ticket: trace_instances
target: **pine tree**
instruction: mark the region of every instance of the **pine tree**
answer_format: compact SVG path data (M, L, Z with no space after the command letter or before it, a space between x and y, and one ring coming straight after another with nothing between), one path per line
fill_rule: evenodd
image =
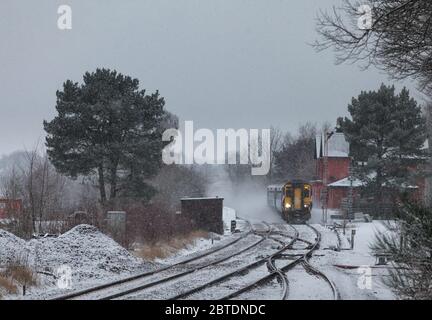
M44 128L47 133L46 141L48 156L58 171L73 178L79 175L97 175L101 201L103 204L118 197L137 197L149 199L155 191L144 181L156 174L161 164L161 152L165 144L162 140L162 123L166 116L164 109L164 100L157 91L147 96L144 90L140 90L138 80L107 69L98 69L92 73L86 72L83 78L84 83L80 85L69 80L64 83L62 91L57 91L56 117L50 122L44 121Z
M367 161L366 165L357 168L358 175L366 184L365 192L375 198L375 208L379 211L384 198L384 188L386 195L396 195L409 185L415 183L411 169L424 160L422 148L426 138L425 120L422 116L421 108L414 99L409 96L409 91L405 88L396 96L394 86L389 87L382 84L378 91L361 92L358 98L353 98L348 108L352 118L338 119L338 123L351 145L351 153L356 161Z
M395 266L390 272L390 277L386 279L386 284L390 286L401 298L410 299L421 299L430 300L432 297L432 210L406 201L397 212L396 220L386 223L387 233L377 233L371 248L376 254L380 254L385 253Z

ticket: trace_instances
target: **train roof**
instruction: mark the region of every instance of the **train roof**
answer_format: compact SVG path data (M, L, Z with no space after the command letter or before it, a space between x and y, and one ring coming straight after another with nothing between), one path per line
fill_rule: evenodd
M282 189L284 186L284 184L280 184L276 185L271 185L267 186L267 190L274 191L278 190L282 190Z
M285 185L289 183L296 184L301 184L306 183L304 184L309 184L309 182L308 181L298 180L292 180L287 182L283 184L276 184L267 186L267 190L274 191L282 190Z

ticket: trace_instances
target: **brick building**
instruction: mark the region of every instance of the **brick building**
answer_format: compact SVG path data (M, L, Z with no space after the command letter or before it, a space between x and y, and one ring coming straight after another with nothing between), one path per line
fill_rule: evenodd
M329 209L340 209L343 200L347 198L352 182L354 201L360 193L360 189L363 185L363 182L357 179L349 180L349 169L351 161L349 154L349 143L347 142L343 133L334 133L328 140L327 176L328 194L327 203ZM324 137L319 135L316 139L316 180L312 181L313 199L314 203L320 206L323 195L324 167L325 154ZM418 178L414 186L405 186L405 188L411 192L413 198L419 200L424 199L425 187L425 178ZM409 170L416 171L418 167L413 167Z
M8 218L9 213L10 214L19 214L22 208L22 200L18 199L17 200L7 199L0 199L0 219L3 219Z
M349 143L347 142L343 133L334 133L328 140L327 174L328 196L328 208L333 209L339 209L341 205L342 199L347 197L350 186L349 173L349 168L351 160L349 153ZM313 200L315 204L320 204L323 196L323 186L325 170L324 167L325 145L323 136L318 136L316 139L316 180L312 182L313 194ZM353 181L353 187L356 189L361 186L361 181Z

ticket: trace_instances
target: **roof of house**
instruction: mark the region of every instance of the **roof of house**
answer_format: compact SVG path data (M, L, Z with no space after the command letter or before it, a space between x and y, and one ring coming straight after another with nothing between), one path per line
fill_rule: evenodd
M349 144L345 138L344 133L335 133L328 139L328 157L349 157ZM316 154L317 158L321 158L325 155L324 136L319 134L316 138Z
M350 187L350 185L351 181L350 181L349 177L347 177L329 184L328 187L334 187L332 188L340 187L345 188ZM353 178L353 186L354 188L361 187L366 185L366 182L361 180L357 178ZM406 189L418 189L418 186L405 183L403 183L399 185L401 186L399 187ZM375 174L370 174L369 177L371 178L375 176ZM384 187L388 184L384 183L383 185Z
M328 185L330 187L350 187L351 183L349 177L347 177L340 180L334 182ZM359 187L364 186L364 182L356 178L354 178L352 182L353 182L353 187Z
M223 199L225 198L216 196L214 197L184 197L179 200L183 201L198 200L225 200Z

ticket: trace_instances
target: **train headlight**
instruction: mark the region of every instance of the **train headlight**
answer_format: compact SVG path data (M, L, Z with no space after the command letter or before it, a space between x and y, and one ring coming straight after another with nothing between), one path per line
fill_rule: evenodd
M304 204L304 208L308 208L310 206L308 204Z
M291 204L287 203L285 203L285 207L286 209L290 209L291 208Z

